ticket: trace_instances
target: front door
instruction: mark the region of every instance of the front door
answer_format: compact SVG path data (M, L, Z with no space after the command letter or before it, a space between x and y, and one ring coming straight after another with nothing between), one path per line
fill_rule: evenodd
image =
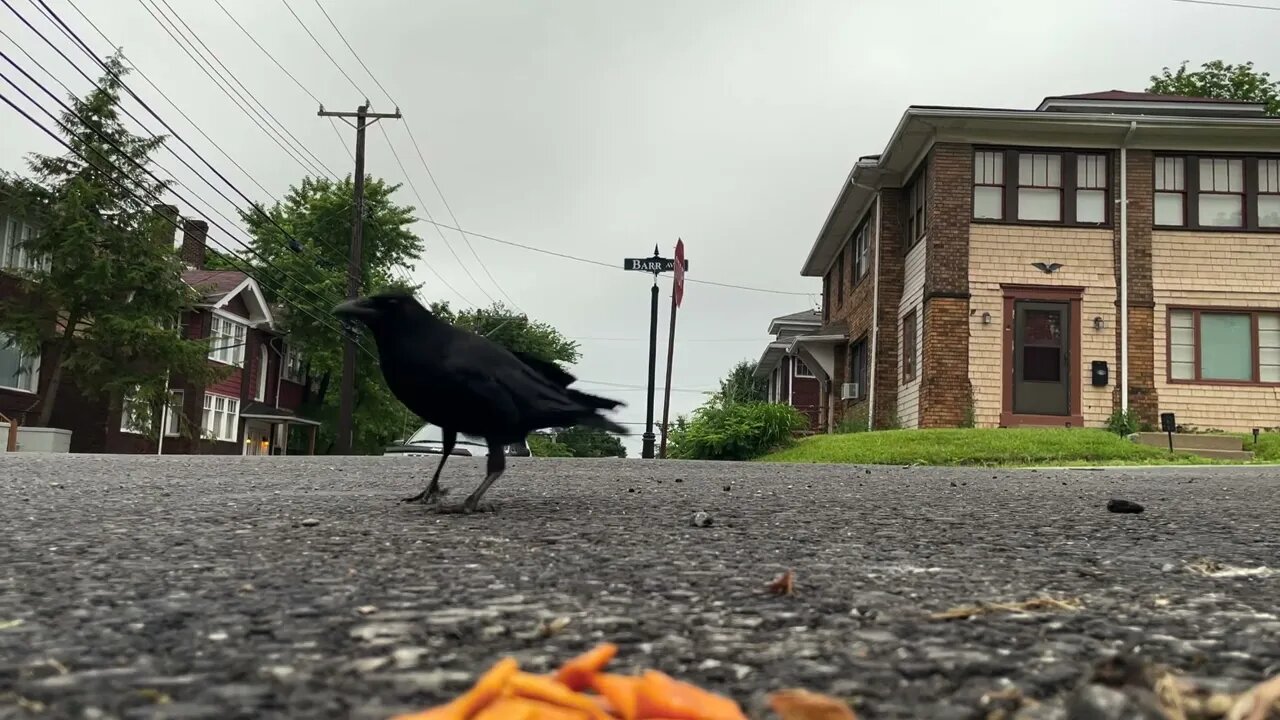
M1071 315L1069 302L1016 301L1015 306L1013 389L1013 411L1017 414L1040 415L1070 415L1071 359L1069 355L1071 331L1069 324Z
M251 420L246 422L245 437L245 455L270 455L271 424Z

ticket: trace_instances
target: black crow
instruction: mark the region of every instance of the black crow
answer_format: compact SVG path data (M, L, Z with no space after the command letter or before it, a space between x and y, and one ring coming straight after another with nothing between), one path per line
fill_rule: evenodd
M425 491L403 501L435 504L443 512L479 510L481 497L505 470L505 446L526 441L528 434L542 428L584 425L626 435L626 429L598 413L625 404L568 388L577 378L555 364L520 352L514 353L487 338L454 326L431 313L409 293L385 292L339 304L334 310L339 317L358 321L367 327L377 344L380 368L393 395L424 421L442 428L443 455ZM439 502L439 477L459 433L484 437L489 445L486 478L460 507L447 507Z

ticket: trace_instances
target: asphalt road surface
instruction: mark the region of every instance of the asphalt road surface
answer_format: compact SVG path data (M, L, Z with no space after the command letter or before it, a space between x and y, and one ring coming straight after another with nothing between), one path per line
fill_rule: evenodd
M543 671L603 640L619 644L618 671L651 666L734 697L759 718L763 692L794 685L850 698L861 718L979 718L1004 708L1012 718L1058 718L1086 668L1112 651L1129 651L1238 689L1280 672L1280 576L1257 568L1280 566L1280 472L1269 469L1006 471L880 467L516 459L490 494L496 514L435 515L395 501L420 489L432 467L429 459L0 456L0 718L381 718L448 700L503 654L515 654L525 669ZM958 620L930 619L930 614L982 601L1013 603L1043 596L1080 603ZM480 462L450 461L443 483L458 501L481 479ZM793 596L772 596L763 586L790 567L796 574ZM1143 503L1143 514L1108 513L1112 497ZM700 510L712 524L696 528L690 520Z

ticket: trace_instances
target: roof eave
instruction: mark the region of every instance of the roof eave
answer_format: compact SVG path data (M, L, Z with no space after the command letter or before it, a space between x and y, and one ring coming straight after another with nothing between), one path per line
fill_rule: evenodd
M1280 119L1272 117L1209 117L1015 110L970 108L910 106L906 110L877 161L859 161L850 172L809 251L801 271L803 277L822 277L834 258L831 233L833 218L851 202L857 198L854 216L861 217L885 176L894 177L926 147L941 129L955 129L974 121L1006 122L1059 127L1063 130L1087 128L1114 128L1120 133L1135 122L1150 128L1239 131L1245 129L1259 129L1275 131L1276 144L1280 146ZM914 144L903 141L909 133L916 133Z

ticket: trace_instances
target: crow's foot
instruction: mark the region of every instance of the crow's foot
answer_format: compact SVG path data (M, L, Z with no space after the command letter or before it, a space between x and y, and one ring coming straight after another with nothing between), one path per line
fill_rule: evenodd
M407 498L400 499L400 503L421 503L425 505L435 505L439 503L441 496L445 495L449 490L441 488L434 493L430 494L425 490L414 496Z

